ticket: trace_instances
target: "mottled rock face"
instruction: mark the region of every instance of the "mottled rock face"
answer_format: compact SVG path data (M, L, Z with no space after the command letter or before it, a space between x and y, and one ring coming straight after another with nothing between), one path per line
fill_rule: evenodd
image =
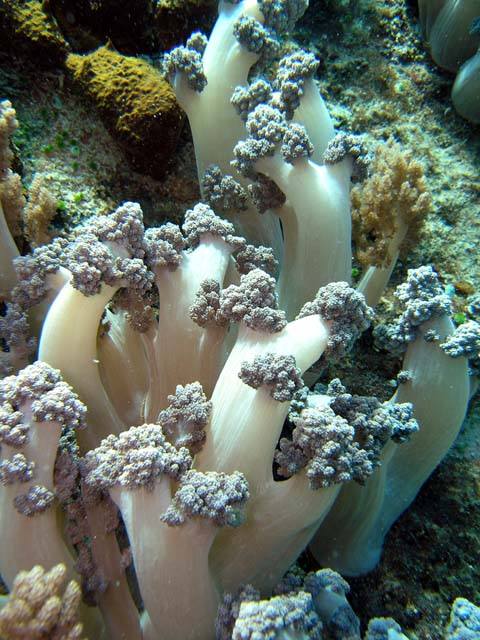
M52 0L49 4L52 13L75 51L85 52L111 41L117 50L128 54L150 51L153 41L151 35L151 22L155 6L154 0L139 0L133 3L126 0Z

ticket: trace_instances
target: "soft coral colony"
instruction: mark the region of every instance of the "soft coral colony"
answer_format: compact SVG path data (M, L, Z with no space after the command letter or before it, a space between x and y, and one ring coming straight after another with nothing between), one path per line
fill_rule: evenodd
M281 37L307 8L299 1L244 0L238 3L220 3L218 20L209 39L197 34L166 57L165 67L192 128L203 202L187 211L182 227L169 223L145 230L139 205L126 201L111 215L94 217L71 233L20 258L6 222L22 204L7 142L16 127L15 111L7 100L0 104L1 182L1 288L5 311L0 318L3 378L0 382L0 502L1 576L12 593L0 617L0 631L5 638L213 639L282 638L360 637L358 621L344 598L349 588L337 572L357 576L377 564L385 534L450 447L462 423L479 365L480 326L472 320L455 329L451 319L452 305L432 267L414 269L396 292L401 313L393 325L376 327L377 341L404 355L398 389L389 401L350 394L338 379L312 390L304 383L316 381L308 369L340 359L372 321L374 307L388 281L410 222L429 206L427 192L414 162L401 185L380 256L367 270L356 290L350 285L351 263L350 189L352 174L366 172L366 154L358 138L336 133L314 80L317 63L312 55L298 50L281 59L271 82L260 76L261 64L275 59ZM325 570L306 575L288 570L308 543ZM374 620L367 631L367 638L404 638L394 620ZM83 602L75 580L82 582Z

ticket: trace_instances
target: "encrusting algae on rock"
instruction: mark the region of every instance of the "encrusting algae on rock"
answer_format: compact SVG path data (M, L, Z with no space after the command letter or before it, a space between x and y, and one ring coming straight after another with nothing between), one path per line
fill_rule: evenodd
M35 53L39 62L45 57L47 62L59 62L63 59L70 48L64 39L55 21L45 8L46 3L36 0L28 0L20 3L14 0L4 0L0 5L0 37L4 36L7 41L11 39L14 50L18 47Z
M107 126L121 143L135 168L156 176L163 174L166 163L176 146L181 127L183 116L170 86L156 69L143 60L122 55L113 49L109 44L88 55L69 54L66 63L67 67L72 73L74 79L97 106Z

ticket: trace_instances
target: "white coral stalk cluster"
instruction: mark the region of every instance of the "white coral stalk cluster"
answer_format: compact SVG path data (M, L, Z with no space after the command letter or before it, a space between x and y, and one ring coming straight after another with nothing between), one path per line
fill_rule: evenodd
M303 381L312 365L339 360L374 319L363 294L349 284L351 253L349 195L351 172L365 167L363 146L354 136L336 135L314 80L316 61L301 51L284 58L272 83L250 76L279 49L278 39L306 9L298 1L244 0L235 4L220 3L218 20L209 40L197 34L167 57L167 71L191 122L204 201L187 211L182 228L170 223L146 230L139 205L127 201L109 216L95 216L71 235L15 260L17 284L2 271L0 285L10 291L0 323L5 376L0 382L0 538L9 548L0 555L0 573L11 589L15 574L42 564L48 571L61 562L62 579L80 574L86 598L100 610L79 613L94 638L134 640L321 637L322 624L359 639L358 621L346 602L347 584L333 570L278 582L308 543L321 561L350 575L365 572L378 561L384 536L454 441L467 407L470 381L466 357L478 352L478 326L455 338L450 303L431 267L414 270L396 293L403 312L393 325L376 328L378 343L405 354L401 386L390 400L351 395L336 379L326 389L310 391ZM17 346L26 343L27 319L38 338L38 361ZM382 620L375 627L396 634L397 623Z

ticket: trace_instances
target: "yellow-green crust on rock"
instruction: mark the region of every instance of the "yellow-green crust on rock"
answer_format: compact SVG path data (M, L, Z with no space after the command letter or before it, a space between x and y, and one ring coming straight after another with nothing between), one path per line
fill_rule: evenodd
M183 120L183 115L176 101L173 91L161 74L144 60L119 54L110 46L106 45L87 55L69 54L66 63L75 80L98 107L106 124L124 147L129 158L137 169L154 176L161 176L168 161L175 149Z

